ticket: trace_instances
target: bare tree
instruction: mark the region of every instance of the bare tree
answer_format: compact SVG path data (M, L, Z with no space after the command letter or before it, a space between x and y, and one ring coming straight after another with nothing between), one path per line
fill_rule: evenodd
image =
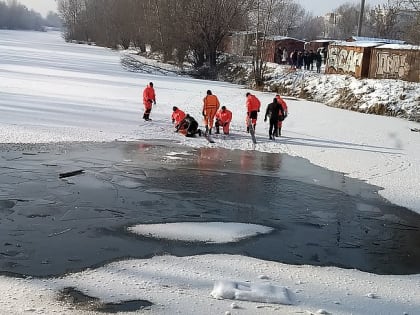
M255 41L255 45L253 53L253 74L255 86L260 89L264 84L264 75L266 71L266 63L264 60L264 54L266 50L267 40L267 36L269 35L269 31L273 24L273 11L278 0L256 0L252 18L254 22Z
M369 12L368 19L371 25L370 29L375 37L395 39L400 35L400 30L398 25L401 9L399 3L393 3L392 4L393 0L388 0L387 3L381 5L377 5L374 9Z
M35 30L39 31L43 30L43 25L46 23L40 14L32 10L28 10L28 8L15 0L10 0L6 3L2 1L0 3L0 28L14 29L29 30Z
M320 37L324 32L324 19L321 17L316 17L311 14L307 13L302 19L297 27L290 31L289 35L296 38L304 39L308 41L316 39Z
M272 22L271 25L270 33L274 35L290 36L294 31L298 29L301 23L305 16L306 11L304 10L302 6L293 0L279 0L274 3Z
M241 19L241 16L250 8L253 1L247 0L204 0L202 1L191 1L185 14L186 17L189 22L188 32L191 36L191 46L197 49L197 42L202 46L202 51L205 55L205 59L207 59L211 68L215 68L217 59L217 50L223 39L234 26L237 20Z
M85 3L84 0L58 0L58 10L61 17L63 21L63 24L65 28L64 38L67 40L72 39L82 39L83 37L81 33L83 32L82 29L87 26L82 22L82 14L85 7L84 6Z
M398 1L401 5L400 19L404 21L403 26L403 38L409 42L420 46L420 0L402 0Z
M338 30L338 36L343 39L347 38L355 34L357 29L360 8L355 4L351 4L347 3L342 5L337 8L336 13L339 17L339 20L336 26Z
M62 25L62 21L58 14L55 12L49 11L45 19L46 23L47 26L52 27L60 28Z

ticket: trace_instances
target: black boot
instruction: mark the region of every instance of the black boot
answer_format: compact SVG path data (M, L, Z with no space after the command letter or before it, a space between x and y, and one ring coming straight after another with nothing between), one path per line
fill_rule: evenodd
M205 127L205 135L207 135L209 131L209 129L207 125Z
M247 133L249 133L250 132L249 127L248 125L247 127Z
M253 127L255 133L256 128L256 124L253 124Z
M211 135L211 133L212 129L210 127L208 130L208 134Z
M278 128L277 135L277 137L280 137L281 135L281 128Z
M216 134L217 134L221 133L219 131L219 127L217 125L216 130Z

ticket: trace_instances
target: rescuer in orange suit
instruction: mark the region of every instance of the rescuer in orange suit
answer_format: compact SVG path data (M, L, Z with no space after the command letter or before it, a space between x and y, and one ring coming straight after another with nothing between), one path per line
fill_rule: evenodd
M223 133L228 136L229 132L230 123L232 119L232 113L230 110L226 109L226 106L222 106L220 110L216 113L216 120L215 124L216 130L216 134L219 134L219 127L222 126L223 128Z
M250 129L249 123L249 119L251 119L251 124L253 125L254 131L255 129L258 116L258 113L260 110L261 103L259 99L254 95L248 92L246 95L247 100L246 101L247 114L246 118L247 132L249 132L249 127Z
M283 116L281 112L279 112L279 118L277 131L276 136L277 137L281 136L281 131L283 120L286 119L286 118L288 114L288 107L286 103L281 97L279 94L276 94L275 99L276 97L277 101L282 107L284 115Z
M143 119L146 121L152 120L149 118L152 108L152 104L156 104L156 100L155 91L153 87L153 84L154 83L150 82L143 92L143 102L145 111L144 112Z
M211 130L213 126L214 120L216 113L220 106L219 100L218 100L217 96L212 94L211 90L208 90L206 96L203 100L203 108L202 113L204 117L204 124L206 129L205 133L211 134Z
M184 111L180 110L178 107L174 106L173 107L173 112L171 117L172 119L172 123L173 123L175 128L177 128L180 122L184 119L186 115Z

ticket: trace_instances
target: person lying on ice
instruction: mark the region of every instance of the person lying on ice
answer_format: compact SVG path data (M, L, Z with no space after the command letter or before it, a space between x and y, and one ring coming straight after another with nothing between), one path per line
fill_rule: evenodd
M232 113L230 110L226 109L226 106L222 106L220 110L216 113L216 120L215 124L216 130L216 134L219 134L219 127L222 126L223 128L223 133L228 136L229 132L230 123L232 119Z
M177 129L176 127L176 132L178 132L186 136L187 137L194 137L197 133L200 137L202 132L199 128L198 130L198 122L192 117L188 114L186 114L185 118L179 123Z

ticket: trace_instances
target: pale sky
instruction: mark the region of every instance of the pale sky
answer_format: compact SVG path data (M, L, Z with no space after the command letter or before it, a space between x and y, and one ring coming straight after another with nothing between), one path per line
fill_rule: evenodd
M45 17L49 11L53 11L56 12L57 10L57 5L55 0L18 0L18 2L26 6L30 9L32 9L38 12L43 16Z
M361 0L317 0L318 1L310 0L295 0L300 4L308 11L312 12L315 15L323 15L329 12L333 11L341 5L345 3L357 4L359 5L361 4ZM387 2L387 0L365 0L365 6L369 5L371 7L375 6L379 4L383 4Z
M311 12L316 15L322 15L331 11L332 11L342 4L347 3L354 3L359 4L362 2L359 0L337 0L333 1L329 0L320 0L316 1L312 0L295 0L299 3L307 10ZM25 5L29 8L34 10L40 13L44 16L50 11L57 11L57 5L55 0L19 0L19 2ZM365 5L376 6L376 5L385 3L388 0L365 0Z

